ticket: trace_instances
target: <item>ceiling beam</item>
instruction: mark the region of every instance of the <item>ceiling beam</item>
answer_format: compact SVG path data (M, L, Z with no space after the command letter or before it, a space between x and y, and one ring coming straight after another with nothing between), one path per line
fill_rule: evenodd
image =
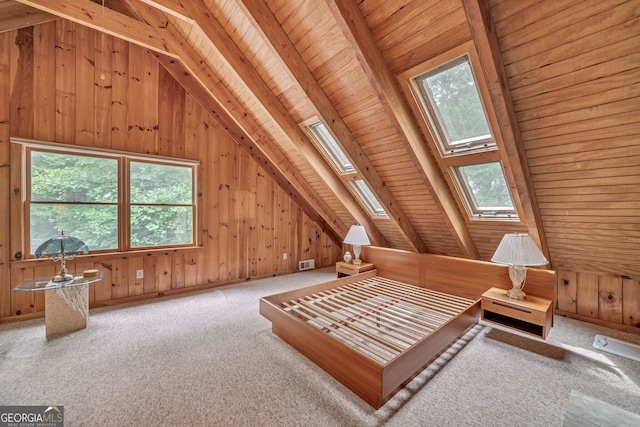
M20 3L94 29L143 47L175 58L177 56L168 46L165 40L160 37L155 30L145 23L141 22L88 0L77 0L73 1L65 0L54 1L48 0L14 0Z
M162 11L167 14L175 17L192 24L195 22L191 17L184 7L178 2L171 0L139 0L142 2Z
M23 28L57 20L59 17L43 11L21 4L10 1L0 2L0 33Z
M349 155L359 174L365 181L377 196L390 218L398 224L399 228L405 239L413 249L419 252L428 252L428 248L421 238L387 186L356 140L329 98L324 91L278 21L264 0L242 0L247 16L253 19L253 23L257 30L261 31L264 40L271 44L291 78L308 97L316 109L324 124L330 128L345 152Z
M159 30L180 55L180 64L172 60L168 61L159 56L159 60L167 69L199 103L211 113L244 150L251 157L256 160L283 190L287 192L306 214L322 227L324 231L338 243L342 242L343 237L348 230L348 226L335 216L324 200L318 197L306 181L300 178L295 168L287 158L269 142L270 138L261 128L251 115L246 114L243 108L237 103L235 95L214 75L207 64L207 60L186 41L180 30L170 23L161 11L139 2L128 1L130 7L144 19Z
M546 257L550 259L534 189L531 180L523 144L509 88L508 81L488 3L486 0L463 0L463 4L472 35L496 116L509 163L521 203L524 216L523 220L531 237L539 244Z
M369 216L311 142L305 133L295 121L277 97L264 81L262 77L235 43L201 0L185 2L185 7L195 20L198 26L209 39L219 54L240 78L265 109L268 114L309 163L328 187L341 202L357 223L365 226L373 244L383 246L388 243Z
M454 199L435 162L429 152L417 126L414 121L413 116L403 97L392 73L378 48L368 27L355 1L325 0L338 23L339 27L352 46L354 52L371 85L400 135L404 136L411 149L409 151L418 167L424 174L424 182L442 214L443 218L464 255L470 258L479 259L479 254L469 233L466 223L459 210Z

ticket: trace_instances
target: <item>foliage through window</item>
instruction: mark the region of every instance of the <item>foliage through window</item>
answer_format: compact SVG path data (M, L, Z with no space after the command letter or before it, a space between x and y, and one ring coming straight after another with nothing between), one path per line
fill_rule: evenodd
M132 248L146 248L194 244L193 229L195 208L193 183L194 166L177 164L132 160L124 155L95 156L29 149L28 181L30 188L27 204L29 219L29 238L31 254L44 241L62 232L79 238L85 242L92 251L125 251ZM122 234L123 224L127 225L128 234ZM124 199L123 194L129 194L129 199Z
M130 203L131 247L137 247L175 245L192 243L193 235L193 204L192 185L193 179L191 167L155 164L143 162L130 162Z
M427 114L436 132L436 136L443 155L480 148L484 149L495 145L471 67L468 56L466 55L420 76L415 79L422 94Z
M500 162L492 162L488 163L476 164L454 167L459 182L463 185L462 192L472 210L471 214L479 216L504 216L511 217L515 210L507 183Z
M30 239L31 253L44 241L63 232L79 237L93 250L117 249L118 245L118 162L114 159L54 153L49 152L31 151Z

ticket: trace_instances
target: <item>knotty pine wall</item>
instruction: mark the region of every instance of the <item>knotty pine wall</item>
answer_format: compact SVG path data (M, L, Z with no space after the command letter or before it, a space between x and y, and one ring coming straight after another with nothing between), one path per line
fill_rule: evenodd
M21 185L20 158L10 146L9 137L16 137L199 160L198 183L198 237L201 247L196 249L155 251L79 257L70 263L70 270L78 272L88 268L98 268L105 273L104 280L90 287L90 302L93 307L163 294L297 271L298 260L314 258L317 267L333 265L342 251L260 168L144 49L109 36L102 37L100 33L64 20L54 22L0 34L0 199L5 213L11 208L11 220L6 213L0 223L0 318L18 319L42 315L44 308L44 294L11 291L21 280L55 274L57 264L49 260L16 260L14 255L22 246L22 225L19 214L21 195L13 190ZM144 279L136 279L137 269L144 269Z
M640 327L640 166L640 7L637 1L561 0L548 1L524 0L517 2L490 0L491 12L503 58L553 266L557 271L557 308L559 313L610 326L622 325L637 333Z

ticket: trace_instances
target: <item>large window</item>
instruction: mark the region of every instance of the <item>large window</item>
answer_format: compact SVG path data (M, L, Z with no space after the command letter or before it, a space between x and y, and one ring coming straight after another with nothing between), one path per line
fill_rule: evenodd
M44 241L62 232L80 239L87 243L91 251L124 251L135 249L194 245L195 194L194 187L195 163L149 158L133 158L127 155L106 152L92 155L82 152L71 152L27 147L27 183L30 189L27 193L26 206L29 221L28 234L31 254Z

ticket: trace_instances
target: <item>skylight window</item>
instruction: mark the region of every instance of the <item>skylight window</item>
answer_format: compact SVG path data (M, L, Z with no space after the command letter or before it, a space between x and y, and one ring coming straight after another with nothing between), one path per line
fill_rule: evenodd
M496 146L492 135L470 63L468 55L463 56L442 66L416 77L414 81L422 96L423 108L435 132L437 141L443 155L453 154L463 151L491 148Z
M351 162L322 122L318 121L311 124L307 127L313 137L321 148L323 153L330 161L340 174L344 174L355 173L356 171Z
M478 217L505 218L518 218L505 176L500 162L490 162L488 163L475 164L453 167L454 174L473 216Z
M508 221L518 220L519 200L513 196L514 185L510 181L511 175L507 156L503 153L501 135L494 126L497 122L473 42L469 42L407 70L401 76L400 81L416 117L421 118L420 125L433 152L441 154L436 159L449 185L457 190L454 195L462 209L467 212L470 220L488 219Z
M349 183L353 190L357 195L373 216L380 217L387 217L388 215L379 201L364 181L360 179L356 179L354 180L350 180Z

